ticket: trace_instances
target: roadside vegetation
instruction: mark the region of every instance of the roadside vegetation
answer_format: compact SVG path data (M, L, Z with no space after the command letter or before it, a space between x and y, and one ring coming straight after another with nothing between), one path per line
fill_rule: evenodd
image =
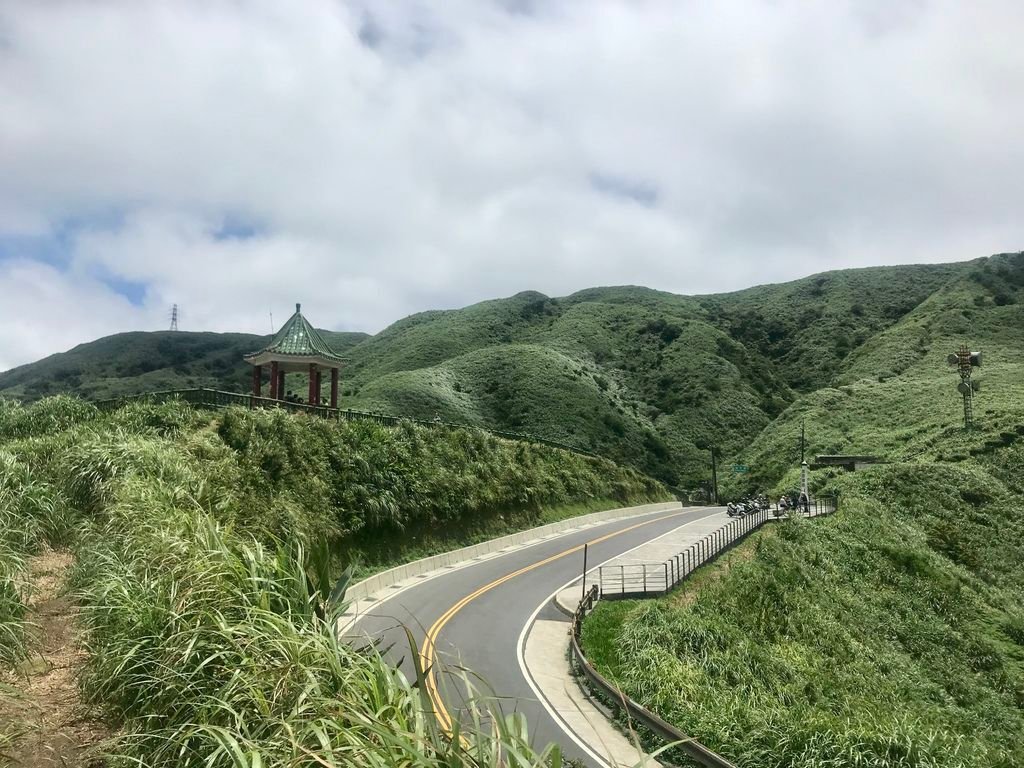
M267 766L496 764L498 751L516 750L516 765L540 764L552 757L527 748L525 726L513 717L496 734L470 740L473 758L440 736L422 691L370 650L358 651L334 638L333 619L354 557L381 567L417 551L374 543L430 527L472 530L474 517L498 516L511 528L568 508L584 511L605 499L617 505L666 497L656 482L610 463L461 430L405 425L395 428L240 410L211 414L179 404L133 405L107 415L73 398L53 398L24 408L6 402L0 412L0 512L4 517L0 594L0 664L9 669L25 657L26 558L44 548L69 548L76 555L70 587L79 600L86 661L79 677L84 706L115 735L105 746L110 766ZM15 746L22 724L0 716L0 729Z
M850 354L829 386L801 395L738 456L750 472L720 475L726 497L763 489L775 495L798 487L801 428L806 430L808 454L873 454L886 463L849 475L831 468L811 472L812 492L839 492L842 507L836 517L770 526L664 598L644 603L602 603L584 625L584 644L593 661L630 695L738 764L809 768L820 766L1011 766L1024 764L1024 480L1024 281L1024 257L1010 255L977 262ZM974 402L974 427L964 430L957 376L944 359L964 342L986 356L975 376L983 385Z
M629 695L740 765L816 768L820 766L1006 767L1024 763L1024 518L1021 495L975 461L956 465L927 463L879 467L835 482L843 500L840 514L827 519L795 520L767 528L663 600L601 603L584 624L584 647L590 658ZM1017 447L1001 460L1007 473L1024 473L1024 451Z

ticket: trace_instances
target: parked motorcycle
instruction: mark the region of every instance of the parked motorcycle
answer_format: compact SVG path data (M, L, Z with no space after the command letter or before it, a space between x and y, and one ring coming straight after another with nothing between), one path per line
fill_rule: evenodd
M736 502L732 502L727 505L727 514L731 517L743 517L756 514L767 510L769 506L767 499L762 496L757 497L747 497Z

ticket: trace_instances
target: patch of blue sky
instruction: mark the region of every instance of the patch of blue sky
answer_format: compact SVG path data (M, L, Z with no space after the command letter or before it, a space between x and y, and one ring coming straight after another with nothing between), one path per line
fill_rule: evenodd
M116 228L124 220L120 213L107 215L65 219L53 226L48 233L35 235L0 235L0 261L25 260L38 262L53 267L63 273L69 272L72 265L75 238L84 231L111 229ZM114 273L105 267L95 265L88 268L87 274L136 306L140 306L145 300L147 288L145 283L128 279Z
M67 269L71 261L76 237L83 232L112 230L124 225L124 211L112 210L107 212L65 218L52 225L47 233L35 235L5 235L0 232L0 261L20 258L39 261L63 270Z
M223 219L220 225L213 233L213 237L218 240L245 240L261 236L266 232L265 228L254 221L245 217L233 214L228 214Z
M145 300L148 286L144 282L131 280L116 274L105 267L98 265L94 265L89 270L90 276L106 286L111 290L127 299L133 306L141 306Z
M589 177L590 186L603 194L637 203L645 207L653 207L657 204L659 197L659 190L653 183L638 179L628 178L613 174L597 172L592 172Z
M45 235L0 235L0 261L20 259L25 259L37 261L62 269L66 268L70 261L70 251L67 243L53 234L49 233Z

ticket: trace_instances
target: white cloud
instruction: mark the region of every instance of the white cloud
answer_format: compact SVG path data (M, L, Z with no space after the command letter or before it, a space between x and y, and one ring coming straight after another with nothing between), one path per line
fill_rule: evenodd
M310 0L304 3L101 0L89 3L6 4L0 12L0 257L6 238L59 231L65 270L17 261L18 270L33 268L38 302L0 305L0 369L112 330L161 327L170 302L184 306L189 328L264 332L270 307L282 314L298 299L321 326L375 330L411 311L466 303L530 288L558 294L598 284L637 283L683 292L717 291L859 264L963 259L1021 247L1024 164L1024 51L1016 39L1024 14L1019 2L743 2L710 4L565 0L531 4L455 0L443 3ZM103 321L55 329L38 280L49 281L65 306L86 308ZM143 306L124 311L123 300L89 276L99 267L149 287ZM226 219L254 226L250 238L217 238ZM24 285L24 275L0 260L0 290ZM19 333L25 324L44 330L34 337ZM615 190L641 190L645 203Z
M154 319L145 311L133 306L123 297L112 295L106 287L81 275L72 275L33 260L14 259L0 262L0 293L3 297L0 326L3 339L0 345L0 371L51 352L62 351L86 340L147 324Z

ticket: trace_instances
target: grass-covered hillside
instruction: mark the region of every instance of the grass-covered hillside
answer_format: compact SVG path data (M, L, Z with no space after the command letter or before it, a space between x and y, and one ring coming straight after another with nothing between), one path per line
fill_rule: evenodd
M480 538L605 506L665 498L665 487L626 465L639 466L675 484L693 487L705 480L709 445L722 453L721 485L727 494L795 487L800 429L805 426L809 453L873 453L888 462L863 472L815 471L812 489L840 492L841 513L828 519L787 522L764 530L664 599L641 604L604 602L586 624L586 650L626 691L740 765L956 768L1024 765L1024 391L1024 253L956 265L848 271L721 296L683 297L635 287L594 289L558 299L527 293L458 310L414 315L370 338L335 338L351 360L343 385L350 407L540 434L617 458L622 464L500 439L476 429L313 420L280 412L199 412L179 404L130 406L105 415L73 397L0 404L0 668L24 670L27 632L40 610L30 592L40 549L70 545L87 651L81 678L82 705L113 740L111 765L247 765L468 765L439 735L416 690L377 659L338 646L329 630L333 579L350 562L364 572ZM93 395L199 385L245 390L243 355L264 339L167 333L118 335L0 376L0 389L27 397L59 387L56 371L79 365L63 382ZM973 429L963 430L956 375L945 360L961 343L984 353ZM15 696L0 711L0 755L12 754L25 727ZM497 748L520 738L508 730L480 742L480 764L495 764ZM525 751L524 766L543 759ZM751 471L732 475L734 460Z
M509 720L498 733L469 739L473 755L442 738L421 692L372 652L356 650L335 638L336 580L344 565L377 568L485 534L505 532L558 516L609 506L667 498L659 483L607 462L457 429L330 422L299 415L229 410L214 415L179 404L132 405L106 415L73 398L50 398L27 407L0 400L0 761L54 747L63 764L87 764L85 756L65 749L84 733L105 740L108 766L496 766L499 751L522 754L520 766L549 765L546 757L521 744L523 732ZM55 686L36 652L61 634L57 612L40 610L35 595L53 575L36 571L40 554L67 547L74 557L70 586L79 606L62 617L83 629L82 650L62 656L79 676L80 696L75 704L75 677Z
M962 463L921 463L879 467L836 481L843 500L839 514L825 519L788 521L761 531L665 598L653 601L603 602L584 624L584 651L629 694L739 765L796 768L883 766L890 768L1007 768L1024 764L1024 500L1024 447L1017 445Z
M811 472L812 491L840 493L840 513L828 519L794 520L766 528L664 598L649 602L603 603L585 624L584 641L588 655L632 696L738 764L790 768L829 766L980 768L1024 765L1024 361L1024 258L1017 254L976 263L849 355L832 384L801 395L738 456L751 472L723 477L730 494L765 488L777 492L797 487L800 427L805 425L809 457L822 453L877 454L885 463L850 475L827 469ZM983 352L973 429L963 429L958 377L945 360L961 343Z
M72 394L92 400L100 400L144 392L201 387L215 388L230 391L245 391L251 379L251 367L243 361L243 355L260 349L269 343L271 337L245 334L179 331L121 333L80 345L64 353L55 354L37 362L0 373L0 396L30 401L57 394ZM365 338L367 334L321 331L341 355Z
M875 268L824 273L793 282L712 296L681 296L638 287L596 288L555 299L531 291L457 310L424 312L399 321L375 336L339 335L331 339L350 360L342 375L343 404L355 408L532 433L591 450L639 467L680 488L697 488L707 482L711 445L730 464L783 411L793 414L815 402L799 398L824 389L828 409L830 387L853 384L862 377L891 376L920 360L923 331L915 324L970 274L986 275L974 288L990 297L987 304L971 304L980 314L997 307L1012 312L1015 290L1003 286L997 258L957 264ZM122 334L0 375L0 393L29 398L64 390L95 397L172 387L212 386L245 392L250 384L241 354L259 346L265 339L227 334Z
M348 391L358 406L395 412L438 413L444 418L536 432L636 464L677 485L694 488L707 480L710 445L726 458L737 454L798 396L840 376L845 358L970 267L963 264L844 271L718 296L686 297L635 287L590 289L558 300L531 292L454 311L424 313L401 321L353 349Z
M896 323L870 339L850 355L833 384L800 396L776 421L740 453L740 461L751 469L747 475L724 477L724 486L733 493L775 485L777 490L797 484L801 424L805 425L808 454L873 454L886 461L927 460L956 461L1006 445L1024 435L1024 255L994 257L973 265L967 274L946 284ZM983 364L972 376L982 386L973 403L975 427L969 431L962 430L963 406L957 387L960 378L945 359L963 343L983 353ZM820 471L818 483L829 475Z
M829 385L847 368L851 354L912 311L934 293L972 269L971 263L867 268L823 273L785 284L756 287L730 294L702 297L701 301L716 324L727 330L733 338L777 364L781 378L797 392L808 392Z

